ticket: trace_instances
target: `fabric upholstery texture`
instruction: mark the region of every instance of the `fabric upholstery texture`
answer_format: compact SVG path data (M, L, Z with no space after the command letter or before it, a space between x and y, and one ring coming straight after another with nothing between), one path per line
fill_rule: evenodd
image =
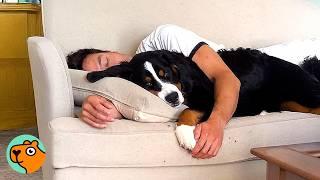
M106 179L102 177L108 177L108 179L117 180L130 180L134 179L145 180L155 179L178 180L229 180L240 179L249 180L247 179L258 180L265 179L266 167L265 169L266 162L258 159L253 161L249 161L216 165L187 166L156 167L141 168L137 167L119 168L89 168L73 167L60 169L56 169L54 177L56 179L64 179L68 176L68 179L94 179L101 180Z
M64 117L56 119L50 122L49 126L52 134L52 143L54 144L53 159L53 165L55 168L80 167L152 167L202 165L206 165L232 163L249 160L254 157L250 152L250 148L264 146L272 146L286 144L292 144L310 142L315 142L320 140L320 121L317 115L292 112L284 112L282 113L271 113L261 116L234 118L230 121L225 130L223 145L217 157L204 160L198 160L192 157L186 150L179 146L174 133L175 123L171 122L163 123L139 123L125 119L116 121L112 123L105 129L99 129L93 128L76 118L68 118ZM70 147L76 147L77 152L69 151Z

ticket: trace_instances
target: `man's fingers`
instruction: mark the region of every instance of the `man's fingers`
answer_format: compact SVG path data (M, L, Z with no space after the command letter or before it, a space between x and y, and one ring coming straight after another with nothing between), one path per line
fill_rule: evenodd
M214 157L216 155L214 153L216 149L215 147L211 147L208 153L208 158Z
M112 103L112 102L102 97L99 97L99 103L97 103L94 107L96 108L97 112L103 113L104 117L103 121L104 120L108 122L112 122L116 120L114 118L111 114L113 113L111 111L115 109L115 107Z
M82 114L82 116L87 118L97 123L104 123L104 121L100 119L99 120L98 113L95 108L94 108L89 104L84 104L82 108L81 116Z
M222 141L218 141L214 152L213 155L214 156L216 156L218 153L222 144Z
M193 157L200 158L204 159L209 157L209 152L212 147L215 147L214 143L215 139L215 137L208 135L207 134L207 138L205 143L203 147L198 154L197 154Z
M109 109L113 108L113 106L112 102L109 101L103 98L103 100L101 102L103 106Z
M99 103L96 107L97 117L100 118L101 118L101 120L108 122L113 122L114 120L114 119L111 115L110 109L108 109L104 106L100 104Z
M192 151L192 156L196 158L201 158L203 159L212 157L217 155L218 152L222 144L223 136L223 128L220 127L220 124L210 123L204 122L199 125L200 126L195 128L194 133L195 138L199 137L199 138L193 150ZM200 133L200 138L199 136Z
M103 97L99 96L93 96L95 97L91 97L90 101L88 101L94 108L102 112L105 112L106 109L108 109L112 108L112 103Z
M209 151L208 152L208 157L205 158L208 158L215 157L218 153L222 144L222 141L218 139L216 139L213 143Z
M100 124L96 123L85 117L80 118L86 123L96 128L101 128L101 129L106 127L108 125L106 124Z
M81 116L81 118L85 118L84 117L95 123L101 124L105 124L105 122L101 120L96 118L96 117L92 115L88 112L86 111L82 111Z
M192 155L194 156L198 154L203 147L206 142L207 138L207 134L208 136L207 132L203 131L202 131L199 139L196 144L196 145L192 151Z
M210 158L215 156L216 154L213 153L215 152L217 148L219 148L217 145L218 140L215 140L211 145L205 157L203 158Z
M97 96L93 95L87 97L82 106L82 109L80 117L83 121L92 126L98 128L103 128L107 127L106 122L112 122L115 120L112 114L114 109L112 103L100 96Z
M213 140L212 139L208 139L205 144L201 151L199 152L202 153L198 156L199 158L203 158L203 159L207 157L208 157L208 152L212 146Z
M91 115L90 117L88 114L89 119L91 119L95 121L95 122L99 122L103 123L108 122L112 122L113 120L110 116L110 112L106 111L104 112L106 113L101 112L101 110L98 110L89 104L87 104L83 106L83 113L85 112ZM100 106L100 108L102 108L101 106L103 105L98 104L97 106L101 105Z
M106 115L110 114L108 110L110 108L106 108L103 104L99 103L94 106L94 107L97 111L102 113Z
M113 108L113 106L112 102L103 97L99 96L99 103L103 105L105 107L109 109Z
M201 124L197 124L194 130L194 137L196 141L198 141L200 137L201 132L201 128L202 128Z

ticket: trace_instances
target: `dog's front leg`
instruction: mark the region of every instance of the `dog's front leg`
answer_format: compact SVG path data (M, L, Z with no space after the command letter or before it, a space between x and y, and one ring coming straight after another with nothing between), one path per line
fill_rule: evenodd
M93 83L105 77L109 77L107 76L108 74L104 71L92 71L94 72L89 72L86 77L89 82Z
M179 115L179 118L177 124L176 131L176 135L180 145L186 149L192 150L195 147L196 141L194 137L194 132L195 127L200 121L203 115L203 113L196 110L194 110L187 108Z
M92 83L97 81L105 77L118 77L129 80L130 75L132 75L132 71L133 72L131 67L128 63L124 63L119 65L113 66L105 70L101 71L94 71L87 74L87 80Z

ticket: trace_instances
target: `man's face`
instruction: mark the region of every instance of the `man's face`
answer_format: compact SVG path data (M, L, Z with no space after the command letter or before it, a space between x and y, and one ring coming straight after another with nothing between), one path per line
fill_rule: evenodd
M88 71L101 71L113 66L117 65L124 61L130 61L132 57L128 55L124 54L121 54L117 52L103 52L101 53L96 53L88 55L84 60L82 66L83 70Z

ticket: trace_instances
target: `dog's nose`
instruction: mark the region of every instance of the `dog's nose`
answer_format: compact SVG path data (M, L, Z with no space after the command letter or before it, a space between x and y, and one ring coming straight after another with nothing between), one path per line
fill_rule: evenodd
M178 101L178 93L177 92L173 92L169 94L165 97L165 100L170 103L174 103Z
M21 152L21 150L13 150L13 152L17 157Z

